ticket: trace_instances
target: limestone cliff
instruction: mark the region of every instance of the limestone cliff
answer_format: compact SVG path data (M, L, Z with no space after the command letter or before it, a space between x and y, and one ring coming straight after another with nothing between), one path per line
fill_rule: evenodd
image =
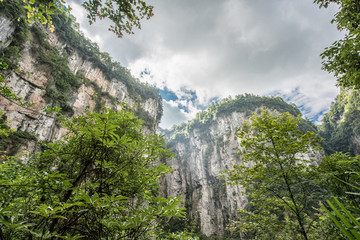
M239 149L238 144L238 140L235 136L237 129L242 126L243 121L249 118L252 112L259 110L262 106L266 106L281 113L286 111L296 115L300 114L299 110L294 106L288 104L279 98L274 98L260 97L249 95L237 96L236 99L226 99L219 103L210 106L209 110L201 113L197 115L196 119L163 132L168 143L168 147L171 147L178 156L167 163L175 170L172 174L166 177L163 182L163 190L166 195L176 196L181 195L185 196L185 206L188 211L188 217L198 222L201 232L207 236L215 235L222 236L230 234L224 230L230 220L235 218L237 214L236 209L243 208L247 203L247 199L242 193L241 187L237 185L226 185L224 180L220 176L223 170L231 168L236 163L241 163L241 156L237 153ZM313 124L304 120L301 124L300 128L308 130L316 131Z
M215 234L220 235L224 235L224 230L230 219L236 218L235 209L241 208L247 204L247 199L243 195L239 194L242 190L240 186L236 186L226 185L224 180L220 179L221 170L227 169L237 162L238 143L235 137L235 133L237 129L246 118L244 113L235 112L229 115L219 118L205 131L200 128L195 128L187 132L187 136L176 136L169 140L169 145L177 155L176 159L167 163L175 170L172 174L166 177L165 182L167 195L174 196L182 195L186 197L185 204L191 218L197 219L200 225L201 232L208 236Z
M23 107L0 96L0 110L4 111L9 126L14 129L31 133L39 141L49 141L61 137L64 133L64 129L60 128L55 118L43 112L46 106L60 106L65 114L69 116L78 116L84 114L87 110L98 111L104 106L115 109L120 109L125 106L131 108L139 117L144 119L146 124L145 131L150 132L155 132L162 114L161 98L156 89L141 83L130 75L129 71L112 60L107 53L101 53L96 45L71 28L71 20L69 16L61 15L53 18L57 29L53 34L41 25L34 24L30 27L22 23L20 30L18 21L14 21L17 16L1 14L0 19L0 50L3 56L7 57L11 69L4 71L7 84L17 96L21 97L26 102L35 103L29 107ZM31 152L35 151L35 140L26 142L25 150ZM16 35L21 30L25 38L20 42ZM89 52L81 51L78 46L85 46ZM59 23L65 23L69 25L64 26ZM71 42L68 36L72 36Z

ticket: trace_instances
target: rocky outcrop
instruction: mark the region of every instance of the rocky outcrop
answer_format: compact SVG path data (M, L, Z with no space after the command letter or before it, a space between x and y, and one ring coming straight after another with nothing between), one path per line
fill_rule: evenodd
M238 128L246 118L243 113L234 112L230 115L218 119L207 129L202 129L196 128L189 132L188 136L181 141L169 140L177 156L174 160L169 162L170 166L175 169L172 175L166 178L167 185L166 194L175 196L180 195L186 196L186 204L192 216L199 215L201 230L207 237L214 234L219 235L223 235L226 226L230 219L236 218L236 209L244 207L247 203L246 197L241 194L241 187L236 185L226 185L224 180L220 178L222 171L230 168L236 163L239 158L237 154L238 148L238 143L235 137L235 133Z
M7 84L17 96L21 97L25 102L34 103L29 107L23 107L16 103L0 96L0 110L4 111L7 118L8 124L13 129L30 132L36 136L39 141L49 141L59 138L63 135L65 130L61 128L54 117L49 115L44 112L44 108L55 103L48 99L46 95L53 80L53 76L46 65L39 64L36 52L34 53L33 46L37 44L34 40L36 36L32 37L20 47L21 59L17 65L19 71L10 71L6 72L6 80ZM154 133L157 128L160 118L161 98L154 99L150 98L139 101L137 96L130 95L127 88L120 78L116 78L109 79L100 68L96 67L90 60L84 58L73 48L71 54L66 56L69 68L74 76L81 73L86 82L82 82L79 87L68 93L67 105L71 108L71 115L76 116L82 115L88 110L95 111L96 107L99 102L106 107L120 110L124 103L131 108L135 106L148 114L150 118L154 120L152 125L147 125L145 131L149 133ZM65 46L71 48L71 44L60 41L56 34L47 31L43 29L51 46L56 48L61 56ZM11 36L13 29L6 18L0 17L1 41L11 42ZM26 151L31 152L36 151L32 142Z
M235 136L236 131L243 121L247 118L244 113L234 112L232 114L219 118L212 124L205 128L195 128L188 132L188 135L183 137L167 134L169 145L178 156L167 163L175 170L172 174L166 177L165 182L166 187L165 191L167 195L174 196L182 195L186 197L185 204L189 211L190 217L194 218L198 217L200 221L201 232L208 236L213 235L224 235L226 227L230 220L236 218L236 209L243 208L247 203L247 198L241 194L242 188L237 185L226 185L225 180L220 177L224 170L229 169L240 160L238 153L238 142Z

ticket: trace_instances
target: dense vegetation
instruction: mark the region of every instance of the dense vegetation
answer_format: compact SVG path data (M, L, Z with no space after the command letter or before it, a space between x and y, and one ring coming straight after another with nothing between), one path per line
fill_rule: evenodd
M353 156L360 153L358 147L357 139L360 134L360 121L359 117L360 111L360 105L359 101L360 97L360 93L359 90L354 90L348 93L342 89L340 93L336 98L335 102L332 104L330 109L328 113L326 113L323 119L322 124L319 128L320 132L319 131L320 136L324 138L324 147L327 153L332 153L340 151L345 152L349 152Z
M81 3L87 12L87 17L90 24L94 23L97 20L107 19L111 21L113 25L110 25L109 30L115 33L118 37L122 37L124 32L129 34L133 34L133 27L141 28L140 20L144 18L148 19L153 16L153 6L147 4L146 1L140 0L109 0L104 3L100 0L86 0ZM53 14L59 11L69 13L71 7L66 5L68 3L64 0L53 0L49 1L39 0L9 0L12 2L18 1L24 3L24 7L27 11L27 19L28 23L35 22L43 24L47 24L50 30L54 31L55 28L53 24ZM1 3L5 0L0 0Z
M69 130L61 142L43 144L43 151L28 158L26 162L10 158L0 163L0 239L7 239L126 239L146 239L157 238L166 239L181 238L185 239L186 235L167 232L163 230L169 220L183 217L183 209L178 206L180 198L164 198L158 196L158 178L170 171L169 167L160 163L159 159L171 157L171 153L165 148L163 140L156 135L143 135L141 127L141 121L128 112L115 112L107 109L103 114L89 113L85 116L70 119L60 116L61 123Z
M269 113L265 108L260 117L254 114L238 133L242 150L242 161L228 172L228 178L232 184L242 184L245 188L250 200L249 206L240 210L241 216L238 221L233 221L231 229L244 233L245 239L344 239L345 235L349 239L359 239L358 229L360 225L357 219L359 215L359 199L358 195L360 175L360 160L358 156L352 158L349 154L335 153L323 158L320 164L316 164L317 159L313 151L319 148L318 139L314 132L301 133L297 128L300 119L294 119L289 113L281 114ZM327 201L328 207L320 203ZM336 224L337 228L332 224L331 219ZM333 195L333 201L328 200Z
M246 209L240 209L240 218L232 223L233 229L245 234L246 239L313 239L317 238L324 239L324 233L319 231L313 223L318 221L318 217L314 212L314 207L318 207L319 201L323 199L325 191L321 191L319 184L315 184L313 176L316 171L310 167L317 161L313 152L319 150L319 141L314 132L303 133L297 129L300 117L296 118L288 113L277 114L273 112L269 113L264 107L260 115L255 114L242 126L237 135L240 140L241 152L241 162L228 171L228 178L232 184L241 184L245 189L250 201Z
M323 60L323 68L329 72L333 73L337 80L339 86L351 89L353 88L358 89L360 88L360 57L359 53L360 49L360 41L359 37L360 27L360 4L358 0L315 0L314 2L325 8L329 6L329 4L337 4L339 11L336 13L332 23L336 23L338 31L344 31L345 35L343 39L336 41L321 54Z

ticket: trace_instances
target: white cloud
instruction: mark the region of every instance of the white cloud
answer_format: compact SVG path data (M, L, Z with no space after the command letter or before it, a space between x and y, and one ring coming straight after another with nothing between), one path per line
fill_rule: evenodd
M179 103L176 101L167 101L163 100L163 103L164 115L161 121L160 126L162 128L171 128L173 125L182 123L187 121L195 117L197 109L192 109L195 107L187 104L190 109L190 113L185 112L183 109L179 109L178 106Z
M337 9L333 7L321 9L310 0L251 0L195 0L152 0L155 16L148 21L143 21L141 30L136 30L134 35L119 39L112 33L107 30L108 21L102 21L90 26L86 23L85 14L81 11L79 5L72 4L73 12L81 23L81 28L85 35L98 42L102 50L109 52L116 60L130 68L135 77L140 77L140 73L146 68L152 73L142 79L162 88L166 87L181 97L185 97L185 89L196 91L197 101L184 103L188 109L189 114L174 106L181 102L164 103L164 115L162 123L190 118L200 109L199 105L204 105L214 97L223 97L244 93L265 94L276 91L289 94L297 88L301 94L295 100L307 107L310 116L328 107L337 92L334 78L321 70L321 60L319 56L323 49L342 36L330 22Z

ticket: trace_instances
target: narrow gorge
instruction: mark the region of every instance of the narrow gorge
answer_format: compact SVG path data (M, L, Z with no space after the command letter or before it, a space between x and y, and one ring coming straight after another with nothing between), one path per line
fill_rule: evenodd
M54 16L55 32L51 32L42 25L34 23L30 25L21 21L13 21L19 17L14 12L10 14L1 8L3 12L0 16L0 51L7 59L8 69L3 69L7 86L19 97L33 105L24 107L15 102L0 96L0 110L4 112L2 123L7 121L10 128L15 130L9 138L3 138L0 149L9 155L40 152L39 141L50 142L61 138L67 129L61 128L55 116L45 112L46 107L60 107L63 114L67 116L80 116L89 111L101 111L104 107L116 110L129 109L144 122L144 131L149 134L157 132L163 135L167 145L177 155L171 159L164 159L165 163L173 169L172 173L161 179L160 184L161 194L165 196L183 196L182 206L186 208L186 219L173 221L172 230L188 230L192 227L194 232L198 233L205 239L232 239L240 236L226 230L229 223L238 217L238 210L247 206L249 200L243 193L244 189L238 185L229 185L221 175L241 161L239 142L235 134L253 112L259 112L263 106L280 113L288 112L295 116L302 114L294 104L287 103L279 97L264 97L247 94L221 100L210 105L208 109L197 114L195 119L168 129L158 129L162 114L162 100L157 89L134 78L129 70L112 60L109 54L101 52L96 44L87 39L73 28L71 16L62 15ZM325 150L316 152L317 158L312 160L319 163L324 156L339 151L345 151L355 155L360 153L360 95L358 90L341 90L330 110L324 117L321 125L314 125L310 120L302 119L299 127L302 132L313 131L323 138L322 146Z

